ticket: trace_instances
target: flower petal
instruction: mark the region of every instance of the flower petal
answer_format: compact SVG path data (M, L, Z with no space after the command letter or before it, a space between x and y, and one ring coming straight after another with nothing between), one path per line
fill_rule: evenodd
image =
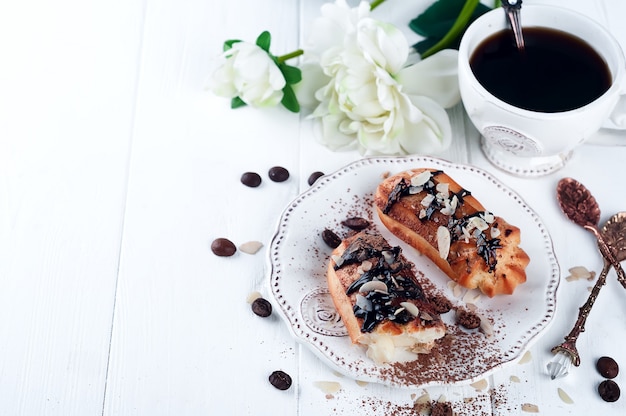
M332 150L346 150L355 149L357 144L356 141L356 137L352 134L348 134L342 133L346 126L341 124L346 120L339 115L329 115L322 118L322 123L323 133L320 139L321 142Z
M388 72L393 74L399 71L407 60L409 51L408 42L402 32L393 25L382 22L369 18L360 20L358 29L357 42L364 55L369 58L372 63L383 68Z
M447 112L438 104L433 100L427 97L419 96L409 96L410 100L416 107L420 109L423 115L420 122L414 123L408 123L404 126L404 130L402 136L398 138L405 152L411 154L417 153L422 154L429 154L438 153L448 148L451 142L451 127L449 118Z
M396 79L403 87L403 91L408 94L429 97L437 102L445 108L449 108L457 104L460 100L460 95L458 83L458 51L448 49L439 52L425 59L403 69L397 74Z
M315 108L319 103L316 98L316 92L327 85L331 79L324 74L319 64L311 62L301 64L300 68L302 72L302 80L293 86L297 98L302 108L311 109Z

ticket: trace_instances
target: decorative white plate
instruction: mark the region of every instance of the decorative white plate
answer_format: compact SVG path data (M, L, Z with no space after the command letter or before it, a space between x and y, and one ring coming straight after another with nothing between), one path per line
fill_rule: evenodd
M514 192L488 173L477 168L427 157L380 157L363 159L321 178L308 190L295 199L283 212L269 250L271 273L269 283L275 303L296 337L340 372L355 379L401 387L462 384L469 383L487 375L509 363L515 362L549 325L555 313L556 295L560 272L549 234L539 216ZM354 216L366 217L394 245L400 245L405 256L416 265L416 269L426 281L427 289L445 295L457 308L466 308L469 302L476 305L478 314L489 319L493 326L493 335L489 336L478 330L461 330L454 322L454 310L442 315L450 333L430 353L413 362L377 365L366 356L364 347L352 344L326 290L326 268L331 250L320 237L325 228L335 231L342 239L349 231L340 222ZM427 259L390 234L380 223L372 205L373 193L383 176L418 167L436 168L444 171L470 192L492 212L503 217L521 229L521 246L532 258L527 270L527 282L517 287L513 295L475 298L476 292L454 287L449 278Z

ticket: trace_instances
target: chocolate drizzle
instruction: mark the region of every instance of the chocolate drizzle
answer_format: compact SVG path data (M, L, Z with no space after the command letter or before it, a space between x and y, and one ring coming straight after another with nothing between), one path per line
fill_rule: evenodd
M383 213L388 214L395 203L399 202L403 197L421 192L432 195L432 201L423 210L415 213L421 221L431 220L434 214L440 212L443 216L445 211L453 201L456 206L461 207L465 202L465 198L471 195L470 191L462 188L457 192L451 192L446 199L438 197L439 192L433 178L444 171L438 170L431 172L432 177L422 185L418 187L412 186L406 179L402 178L391 191L384 209ZM475 229L470 236L475 240L478 253L484 260L490 272L494 272L497 264L497 249L502 248L500 238L488 238L484 231ZM480 211L456 218L454 211L450 214L447 226L451 235L452 241L457 241L469 238L466 230L472 218L477 217L484 218L491 213L484 211Z
M357 300L353 310L356 317L363 319L361 331L365 333L373 331L377 324L385 320L389 320L401 324L407 323L417 318L400 304L405 301L416 300L426 301L422 288L411 276L411 265L402 259L400 246L390 247L381 235L363 233L348 246L341 257L340 266L335 265L335 270L353 263L361 263L366 260L372 263L372 267L368 270L364 271L361 277L352 283L346 290L346 295L353 295L367 283L377 281L385 284L387 291L377 290L371 290L366 293L356 293Z
M481 256L487 265L490 272L494 271L497 264L497 249L502 248L501 239L497 238L488 239L484 231L480 231L475 234L476 244L478 254ZM477 217L485 216L486 212L480 211L475 213L464 216L460 218L450 217L448 227L451 233L452 241L458 241L463 238L465 234L463 231L468 225L472 218Z
M388 214L394 204L399 201L402 196L407 194L410 187L407 181L403 177L395 186L390 193L386 205L383 210L383 214Z

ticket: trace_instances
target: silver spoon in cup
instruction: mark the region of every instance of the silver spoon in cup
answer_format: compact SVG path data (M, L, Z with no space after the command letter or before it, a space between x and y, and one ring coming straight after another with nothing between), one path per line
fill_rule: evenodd
M523 51L525 48L524 38L523 38L520 14L521 12L522 0L501 0L502 6L504 9L512 30L514 34L515 42L518 50Z

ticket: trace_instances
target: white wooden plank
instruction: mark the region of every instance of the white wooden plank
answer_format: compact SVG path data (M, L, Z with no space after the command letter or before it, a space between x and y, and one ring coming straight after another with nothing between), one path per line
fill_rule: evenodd
M143 12L141 1L116 1L106 3L67 1L53 2L34 1L25 3L5 2L0 7L0 49L3 55L0 76L0 225L0 405L3 414L90 415L101 413L107 364L123 215L128 155Z
M208 248L214 238L227 237L238 245L255 239L267 245L273 234L281 210L298 193L298 116L282 110L229 109L229 100L213 96L202 88L212 66L211 59L220 53L224 39L237 38L252 41L264 29L294 36L274 40L272 50L288 52L297 42L297 2L260 9L249 2L233 3L160 1L151 3L148 8L129 189L105 410L105 414L145 415L178 414L294 414L299 388L281 392L270 385L266 377L277 368L288 372L297 382L298 366L295 343L277 314L267 319L254 316L245 298L255 290L266 295L266 248L254 255L238 252L233 258L217 258ZM276 164L290 169L292 177L285 183L270 182L266 172ZM260 188L247 188L239 182L245 170L256 171L264 178Z

